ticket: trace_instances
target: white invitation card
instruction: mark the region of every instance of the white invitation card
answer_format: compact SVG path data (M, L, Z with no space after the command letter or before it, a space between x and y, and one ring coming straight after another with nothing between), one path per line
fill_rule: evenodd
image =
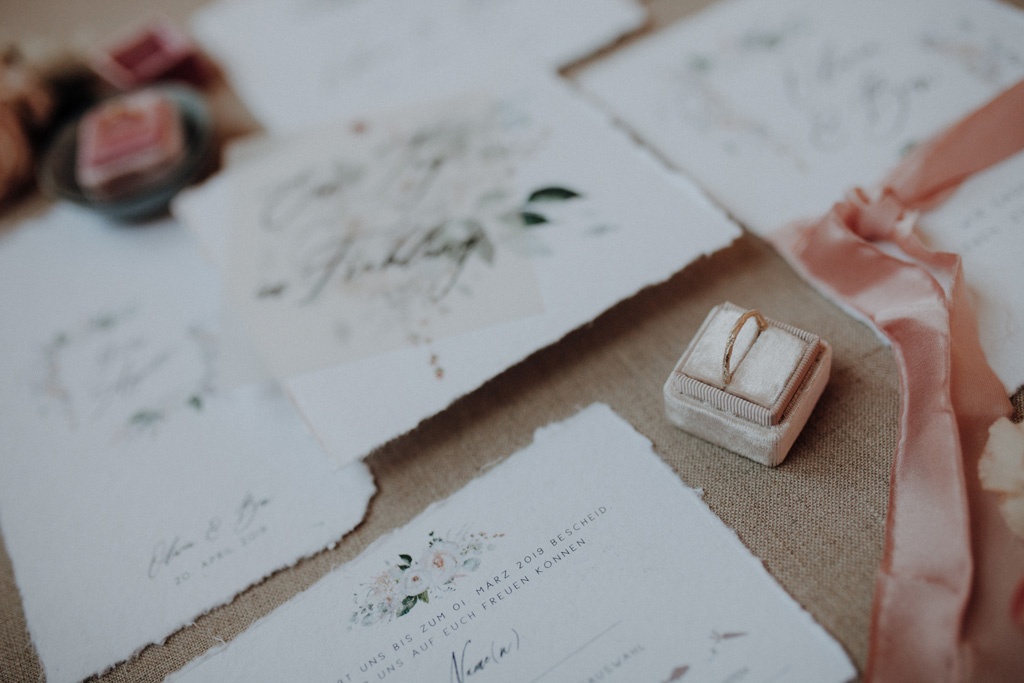
M341 470L333 469L282 390L272 383L225 388L221 374L226 360L220 337L221 290L215 271L200 257L194 237L171 220L138 226L113 225L82 209L60 205L41 218L0 237L0 349L0 524L21 595L30 634L50 683L81 680L160 640L264 577L338 541L361 520L374 489L371 474L360 462Z
M931 248L956 253L962 256L965 282L971 289L978 322L980 340L989 362L1010 395L1024 383L1024 301L1018 286L1024 243L1024 153L1019 153L1002 163L970 179L938 208L923 215L919 221L922 235Z
M652 450L651 443L605 406L597 404L562 422L537 431L535 442L392 534L381 538L357 559L338 568L230 642L168 678L177 683L208 681L299 680L317 683L518 681L522 682L811 681L825 683L851 680L857 673L840 646L782 589L734 535Z
M223 0L197 11L192 26L197 39L224 66L235 88L258 119L270 130L283 131L376 109L440 96L473 83L493 83L510 64L522 70L551 72L587 55L644 24L646 12L632 0L396 0Z
M697 258L730 244L740 230L685 180L668 171L559 82L535 79L500 96L467 95L404 111L362 117L298 135L256 143L218 181L180 201L175 211L197 231L224 273L230 307L274 376L280 378L332 458L342 466L406 431L496 375L647 286L661 282Z
M817 0L723 0L699 14L616 53L581 74L580 84L674 165L685 170L745 225L764 234L795 220L819 217L855 185L872 186L881 180L907 149L951 124L1024 76L1024 12L996 0L863 0L856 2L821 2Z

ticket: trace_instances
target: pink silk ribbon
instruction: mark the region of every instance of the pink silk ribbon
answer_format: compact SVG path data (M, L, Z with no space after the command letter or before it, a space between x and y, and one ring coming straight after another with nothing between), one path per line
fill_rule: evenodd
M978 486L976 462L986 441L988 425L1012 410L1002 384L990 368L979 343L974 313L961 276L961 261L956 254L929 251L913 232L916 212L934 207L969 176L1024 150L1024 80L949 129L911 151L886 180L875 198L858 188L820 220L788 226L769 238L779 251L806 279L871 320L892 344L899 371L901 402L898 443L892 469L884 554L876 582L867 677L871 681L949 681L1002 674L1024 664L1024 655L1014 653L1006 663L1005 652L992 652L994 645L1024 650L1020 632L1014 630L1008 608L1012 586L1024 570L1019 549L994 513L994 502ZM981 570L989 563L998 570Z

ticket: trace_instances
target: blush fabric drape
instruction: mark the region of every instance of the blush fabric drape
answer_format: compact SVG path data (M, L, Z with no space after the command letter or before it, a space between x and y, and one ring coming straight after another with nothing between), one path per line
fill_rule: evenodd
M1005 675L1024 675L1024 635L1014 627L1010 613L1012 590L1024 572L1024 549L1009 533L996 510L994 496L980 489L976 467L991 423L1012 411L1003 387L987 363L978 339L976 320L957 254L930 251L913 230L917 213L937 205L968 177L1024 150L1024 80L950 128L910 152L872 195L857 187L820 219L786 226L769 239L798 272L838 302L872 321L892 344L900 374L900 436L892 470L884 555L876 583L867 679L873 681L1013 680Z

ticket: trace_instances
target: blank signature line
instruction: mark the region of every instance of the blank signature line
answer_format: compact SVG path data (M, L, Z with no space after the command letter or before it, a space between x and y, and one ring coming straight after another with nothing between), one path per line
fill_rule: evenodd
M613 624L586 642L557 662L547 670L535 678L531 683L535 683L555 670L567 661L605 635L621 623L620 621Z

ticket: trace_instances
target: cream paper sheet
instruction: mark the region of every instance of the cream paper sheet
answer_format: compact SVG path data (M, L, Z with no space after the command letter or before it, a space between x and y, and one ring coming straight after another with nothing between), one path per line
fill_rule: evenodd
M728 527L653 453L651 443L600 403L563 422L539 430L530 445L400 529L378 540L358 558L340 567L227 644L168 678L176 683L208 681L301 680L316 683L519 681L540 683L578 681L848 681L857 674L840 646L777 584Z
M331 467L285 394L273 382L226 388L221 375L224 352L220 338L221 289L214 270L201 259L193 236L171 220L133 227L108 223L83 209L60 206L0 238L0 349L0 521L32 638L50 683L82 680L160 640L269 574L338 541L361 520L375 487L368 469L360 462L339 471Z

